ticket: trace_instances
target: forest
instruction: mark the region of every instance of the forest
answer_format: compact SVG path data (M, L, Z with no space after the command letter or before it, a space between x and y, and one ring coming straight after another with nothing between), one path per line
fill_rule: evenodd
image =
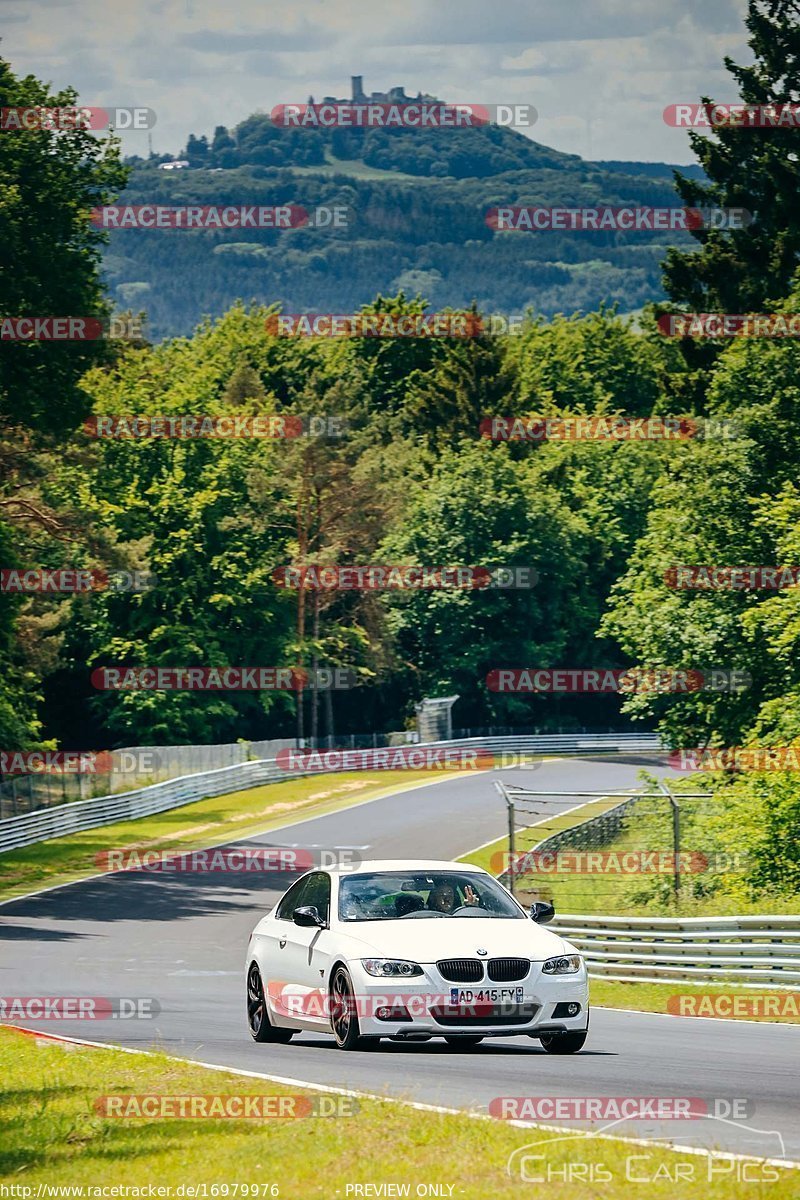
M249 203L298 199L283 132L254 117L236 131L186 148L194 164L223 163L223 174L173 174L122 162L118 142L81 132L4 135L0 144L4 246L19 265L2 267L4 313L109 315L121 308L183 327L194 304L211 313L184 335L75 342L4 341L0 358L0 558L4 571L38 568L143 573L149 585L64 594L0 591L0 741L7 749L216 742L283 736L329 736L408 728L422 697L458 694L457 727L656 728L672 747L787 746L800 739L800 593L797 587L675 587L679 567L799 564L800 347L791 337L666 337L658 319L665 311L793 314L800 309L798 187L800 131L720 129L711 137L689 134L700 168L668 179L603 171L535 145L521 149L490 129L475 161L458 150L417 189L308 174L305 203L355 203L366 224L353 241L318 231L267 232L244 248L206 233L122 231L107 239L86 214L119 198L187 202L223 203L246 185ZM757 215L747 230L697 230L673 247L597 234L551 248L497 237L476 218L482 203L584 201L629 202L634 178L638 203L735 204ZM636 691L613 696L495 691L486 679L502 668L630 668L646 671L737 671L749 684L737 690ZM101 667L344 669L353 686L339 690L99 690L92 681ZM285 568L371 565L534 571L534 587L293 588L285 585ZM449 309L473 324L468 337L279 336L274 318L289 306L399 318ZM655 419L691 430L691 437L491 438L486 423L497 417ZM98 437L99 421L133 419L274 420L285 436ZM744 100L769 98L800 77L798 57L771 79L770 40L782 36L754 6L749 21L756 64L732 68ZM408 170L400 135L390 155L380 138L315 144L312 133L303 152L312 167L332 149L375 168ZM74 98L0 64L2 104L70 104ZM744 808L797 806L790 779L752 774L740 787ZM603 302L563 311L558 281L593 275ZM528 314L514 333L497 337L481 327L481 316L519 304ZM109 294L104 279L149 262L156 274ZM494 290L484 290L463 247L484 264ZM375 278L374 254L396 278L391 290ZM617 304L608 273L617 273L629 304ZM242 282L257 266L259 300ZM660 301L650 279L658 261L662 274ZM376 234L403 228L403 254L393 237Z
M274 125L268 114L254 114L231 130L218 126L212 138L191 136L176 158L190 165L180 170L161 170L169 155L126 159L130 174L120 200L126 204L198 205L283 204L345 206L350 216L346 227L214 231L112 230L104 257L103 278L118 306L146 309L150 338L189 334L205 316L222 314L237 300L279 305L287 312L322 311L351 312L371 303L377 295L421 294L436 308L476 303L483 312L550 316L612 304L628 314L663 296L659 264L669 246L690 243L686 233L636 231L634 236L611 232L497 232L486 217L497 204L542 205L674 206L680 203L667 163L591 163L540 144L513 130L491 126L457 130L381 129L287 129ZM703 179L701 166L687 167L688 178Z

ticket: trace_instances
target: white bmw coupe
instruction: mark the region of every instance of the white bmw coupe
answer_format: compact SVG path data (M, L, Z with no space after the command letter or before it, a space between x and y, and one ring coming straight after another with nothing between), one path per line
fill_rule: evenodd
M589 1013L588 981L583 958L572 944L541 926L555 915L552 906L538 901L528 915L507 890L483 869L454 861L369 861L357 867L310 871L291 885L272 911L260 920L251 934L246 959L247 1011L250 1033L257 1042L288 1042L295 1031L331 1032L342 1050L374 1048L380 1038L426 1040L437 1036L460 1048L476 1045L485 1037L530 1035L552 1054L571 1054L581 1049L587 1036Z

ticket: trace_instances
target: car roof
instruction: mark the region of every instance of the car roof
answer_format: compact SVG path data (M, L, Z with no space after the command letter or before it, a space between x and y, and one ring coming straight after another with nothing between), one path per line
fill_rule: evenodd
M359 865L345 865L327 868L331 875L338 876L378 872L393 873L411 871L423 873L427 872L456 871L464 873L489 874L484 869L469 863L463 863L446 860L396 859L362 861Z

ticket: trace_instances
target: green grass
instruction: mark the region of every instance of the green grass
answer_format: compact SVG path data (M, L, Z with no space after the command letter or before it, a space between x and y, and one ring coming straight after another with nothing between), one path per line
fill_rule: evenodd
M237 840L296 821L330 813L368 799L374 799L421 784L458 776L459 772L402 770L371 772L359 771L288 780L203 800L154 815L81 832L0 854L0 899L9 899L42 887L69 882L100 872L95 856L108 849L200 849L226 841Z
M296 1088L208 1069L161 1055L128 1054L113 1049L71 1048L0 1029L0 1175L28 1193L15 1191L24 1200L41 1185L68 1187L159 1186L200 1185L229 1185L228 1197L234 1197L233 1185L258 1185L257 1196L346 1198L348 1185L370 1183L410 1184L414 1196L417 1184L443 1183L457 1200L515 1200L535 1193L505 1172L512 1151L539 1142L530 1152L546 1156L536 1167L560 1172L545 1188L548 1200L569 1200L595 1195L621 1200L730 1200L743 1194L732 1178L707 1182L709 1159L656 1147L651 1150L603 1138L565 1140L563 1134L417 1109L378 1100L359 1100L354 1115L292 1119L183 1119L104 1117L97 1113L94 1101L108 1095L320 1096ZM770 1200L797 1200L798 1172L767 1167L778 1179L746 1192ZM603 1168L614 1177L599 1190L563 1179L564 1169L578 1163ZM646 1171L652 1181L639 1185L626 1181L626 1161L634 1156L638 1175ZM269 1046L258 1047L264 1071L270 1068ZM696 1178L675 1183L675 1171L693 1171ZM717 1172L728 1169L718 1160Z
M731 1000L739 1006L756 1000L756 1011L750 1014L734 1011L729 1014L724 1007L715 1008L715 1015L731 1015L732 1019L800 1024L800 992L765 988L759 989L710 984L698 986L690 983L659 984L617 982L601 979L591 979L591 1001L593 1006L633 1009L656 1013L671 1012L670 1001L679 996L722 998ZM764 998L775 999L782 1007L778 1013L765 1011ZM695 1015L691 1010L684 1015Z
M343 175L366 181L387 182L409 182L415 185L427 185L441 181L439 177L418 176L403 172L370 167L361 160L336 159L328 149L325 153L326 163L300 167L292 165L291 172L301 175L321 175L329 177Z

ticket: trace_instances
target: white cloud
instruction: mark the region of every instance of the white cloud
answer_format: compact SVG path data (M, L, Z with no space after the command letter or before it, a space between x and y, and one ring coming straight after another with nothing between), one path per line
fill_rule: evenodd
M668 103L697 100L704 92L726 100L736 91L720 60L725 53L746 61L745 0L605 0L580 0L557 5L550 0L513 0L494 7L481 0L408 0L402 5L376 0L298 0L289 7L248 0L221 6L217 0L141 0L137 6L109 5L109 0L44 0L36 7L13 0L3 6L7 24L2 51L17 71L53 81L55 87L75 84L85 104L137 104L153 108L159 116L152 138L156 151L178 151L190 133L209 133L216 124L234 125L253 111L314 94L348 95L350 73L363 73L368 92L403 83L409 92L428 91L452 100L489 103L526 101L541 113L534 137L560 149L600 158L692 160L685 132L665 127L660 114ZM146 134L130 133L124 142L127 153L146 153Z

